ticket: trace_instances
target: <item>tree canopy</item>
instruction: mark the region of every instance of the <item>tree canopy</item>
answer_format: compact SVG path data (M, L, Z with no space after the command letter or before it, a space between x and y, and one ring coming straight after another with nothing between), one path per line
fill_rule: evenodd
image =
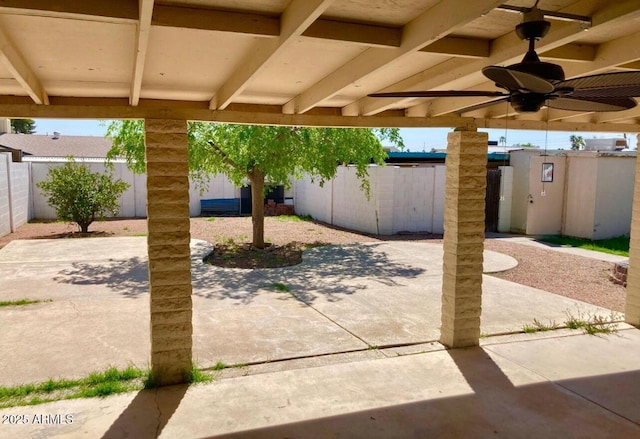
M372 163L383 164L386 156L381 142L385 140L396 145L404 146L397 129L327 128L239 125L211 123L189 122L187 127L189 143L189 165L191 176L202 185L207 182L209 175L223 173L238 187L248 182L252 184L254 231L254 246L263 248L263 211L262 198L268 187L278 184L290 185L292 178L299 178L306 173L321 183L335 176L338 164L345 163L353 165L366 193L369 191L367 166ZM107 158L124 157L130 168L139 173L143 173L145 169L144 156L144 121L114 121L108 127L107 136L113 138L113 146Z
M584 138L581 136L575 135L571 135L570 137L571 149L574 150L579 150L585 146L586 144Z
M36 127L34 119L11 119L11 126L14 133L21 134L33 134L37 131L35 129Z

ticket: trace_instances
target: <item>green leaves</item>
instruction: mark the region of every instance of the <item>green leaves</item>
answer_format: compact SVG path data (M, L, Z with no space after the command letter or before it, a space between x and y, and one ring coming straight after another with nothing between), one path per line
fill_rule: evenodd
M260 169L266 176L267 186L278 184L290 185L290 177L298 178L306 173L323 182L334 177L339 164L353 164L356 168L358 177L365 181L367 176L367 166L372 163L383 164L386 155L382 147L382 140L404 148L398 129L330 128L238 125L196 122L188 122L189 158L191 177L201 184L208 182L208 175L223 173L237 186L244 185L252 169ZM138 173L145 172L144 155L144 121L114 121L108 127L107 136L113 138L113 146L107 158L124 157L130 169Z
M79 165L71 159L61 167L55 167L50 169L45 180L36 185L49 197L48 204L55 209L59 219L77 223L83 232L88 232L88 226L95 220L103 218L107 213L115 215L119 212L118 198L125 192L129 184L119 179L114 182L110 174L93 173L86 165Z

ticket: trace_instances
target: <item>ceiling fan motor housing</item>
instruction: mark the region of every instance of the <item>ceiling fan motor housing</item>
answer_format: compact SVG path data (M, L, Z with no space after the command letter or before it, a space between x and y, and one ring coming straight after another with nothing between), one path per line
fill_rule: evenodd
M510 99L511 105L517 113L533 113L539 111L542 106L545 102L547 97L545 94L533 93L513 93Z
M544 15L541 10L534 8L524 14L523 22L516 26L516 34L523 40L537 40L542 38L549 32L551 24L550 22L544 19Z

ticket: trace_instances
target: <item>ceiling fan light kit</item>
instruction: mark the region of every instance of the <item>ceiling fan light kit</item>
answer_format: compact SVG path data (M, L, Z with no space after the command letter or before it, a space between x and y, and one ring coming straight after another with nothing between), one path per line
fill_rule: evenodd
M591 112L606 112L626 110L637 106L636 96L640 96L640 71L609 73L579 77L566 80L564 71L560 65L541 61L535 50L535 42L544 37L549 31L551 23L544 18L555 13L534 8L517 10L524 15L522 23L517 25L515 31L520 38L528 41L529 47L521 62L506 67L500 66L487 66L482 69L482 73L504 91L469 91L461 90L439 91L407 91L369 94L370 97L421 98L463 97L501 97L503 98L463 109L459 113L506 101L511 103L514 110L519 113L536 113L544 106L570 111Z

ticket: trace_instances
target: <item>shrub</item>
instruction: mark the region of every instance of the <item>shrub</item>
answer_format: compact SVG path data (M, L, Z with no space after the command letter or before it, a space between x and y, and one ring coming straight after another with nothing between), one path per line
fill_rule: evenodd
M93 221L103 219L107 213L115 215L119 212L119 206L118 199L130 185L120 179L114 181L110 173L94 173L85 165L80 165L72 159L63 166L50 169L45 180L36 185L43 190L44 195L49 197L48 204L54 208L59 219L77 223L83 233L88 232L88 227Z

